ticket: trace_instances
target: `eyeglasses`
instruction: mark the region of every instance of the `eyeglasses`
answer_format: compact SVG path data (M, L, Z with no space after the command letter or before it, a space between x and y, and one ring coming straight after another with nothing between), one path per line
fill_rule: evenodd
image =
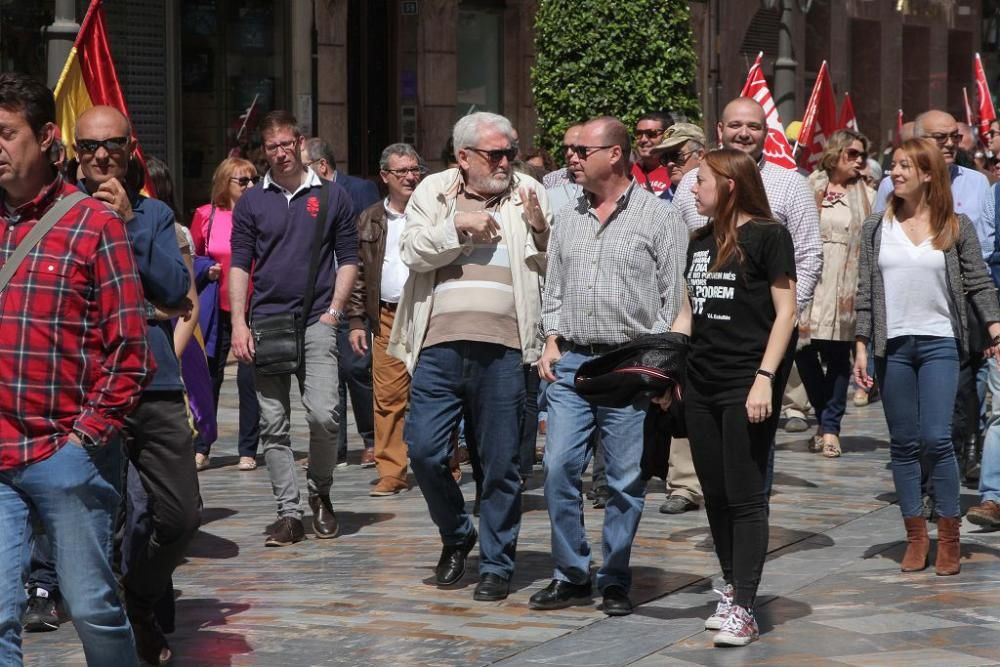
M677 166L681 166L685 165L692 155L698 151L686 151L688 152L669 153L665 154L662 161L665 164L671 163Z
M851 148L848 148L843 151L849 161L856 161L857 159L866 157L866 153L863 151Z
M115 152L124 150L128 145L129 137L125 136L121 137L113 137L102 140L84 139L77 138L75 143L77 151L81 153L95 153L99 148L103 148L108 152Z
M954 144L959 144L962 139L961 133L957 131L949 134L941 133L932 133L927 136L937 142L940 147L946 144L950 141Z
M292 151L298 140L290 140L276 143L264 144L264 149L267 153L272 154L277 153L279 149L287 153Z
M638 129L634 131L634 136L637 140L643 137L650 139L654 139L658 138L663 135L666 130L664 129Z
M324 161L324 158L320 158L308 162L304 164L304 167L310 167L315 164L319 162Z
M488 160L492 164L499 164L504 157L510 162L516 158L518 151L518 147L513 147L505 149L495 149L489 150L466 146L465 149L478 153Z
M410 167L412 168L388 169L382 170L385 172L393 175L400 179L410 175L420 176L426 173L426 169L422 167Z
M250 185L256 184L257 179L254 177L248 177L244 176L239 178L234 177L229 179L232 183L233 182L237 183L240 187L245 189Z
M567 146L567 149L574 154L581 160L586 160L594 153L598 151L607 149L617 145L617 144L613 145L594 146L576 145Z

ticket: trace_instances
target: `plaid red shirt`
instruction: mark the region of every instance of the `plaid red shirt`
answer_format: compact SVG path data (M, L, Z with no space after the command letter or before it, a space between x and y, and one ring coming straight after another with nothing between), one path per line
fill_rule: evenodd
M146 381L151 377L156 365L148 349L142 288L124 223L99 202L89 198L75 205L28 255L0 296L0 471L44 460L64 445L74 428L103 443L123 426L123 418L133 408ZM0 259L6 260L29 231L60 196L76 191L59 177L31 201L9 214L5 206L0 211Z

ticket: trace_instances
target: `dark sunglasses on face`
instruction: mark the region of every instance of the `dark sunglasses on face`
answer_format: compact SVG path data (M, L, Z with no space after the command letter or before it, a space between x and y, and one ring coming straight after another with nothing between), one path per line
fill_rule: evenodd
M241 177L235 178L230 178L230 181L237 183L241 188L245 188L251 185L256 183L257 179L253 177L248 177L245 176Z
M638 129L634 131L634 136L637 140L643 137L650 139L655 139L663 135L666 129Z
M96 152L99 148L103 148L108 152L115 152L124 150L128 146L129 137L125 136L121 137L113 137L102 140L84 139L77 138L75 144L78 152L91 154Z
M664 165L673 163L672 164L679 167L684 166L689 159L696 151L690 151L686 152L669 153L664 155L662 162Z
M579 145L567 146L567 150L573 153L581 160L586 160L589 156L598 151L607 149L613 147L614 145L593 146Z
M496 164L500 163L504 157L510 162L516 158L518 151L518 147L513 147L506 149L497 149L489 150L466 146L465 149L473 151L481 155L491 163Z
M862 158L866 155L864 151L860 151L852 148L844 149L844 153L849 161L854 161L860 158Z

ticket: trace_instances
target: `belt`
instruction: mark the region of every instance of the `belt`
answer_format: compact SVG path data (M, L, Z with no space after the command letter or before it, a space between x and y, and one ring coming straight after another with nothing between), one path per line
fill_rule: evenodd
M391 311L396 311L398 307L398 302L389 302L381 300L379 303L381 308L387 309Z
M620 344L580 344L566 340L562 340L559 346L561 351L567 351L592 356L602 355L622 347Z

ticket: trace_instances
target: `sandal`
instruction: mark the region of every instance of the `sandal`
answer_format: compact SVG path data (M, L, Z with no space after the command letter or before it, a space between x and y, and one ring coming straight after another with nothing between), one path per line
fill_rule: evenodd
M241 471L251 471L257 469L257 463L255 457L241 456L237 468Z
M825 434L823 437L822 453L824 457L831 458L835 458L840 457L842 453L839 436L835 434Z
M824 439L824 435L817 432L809 442L809 451L816 453L823 451Z
M206 454L200 453L195 453L195 466L197 471L203 471L209 467L209 458Z

